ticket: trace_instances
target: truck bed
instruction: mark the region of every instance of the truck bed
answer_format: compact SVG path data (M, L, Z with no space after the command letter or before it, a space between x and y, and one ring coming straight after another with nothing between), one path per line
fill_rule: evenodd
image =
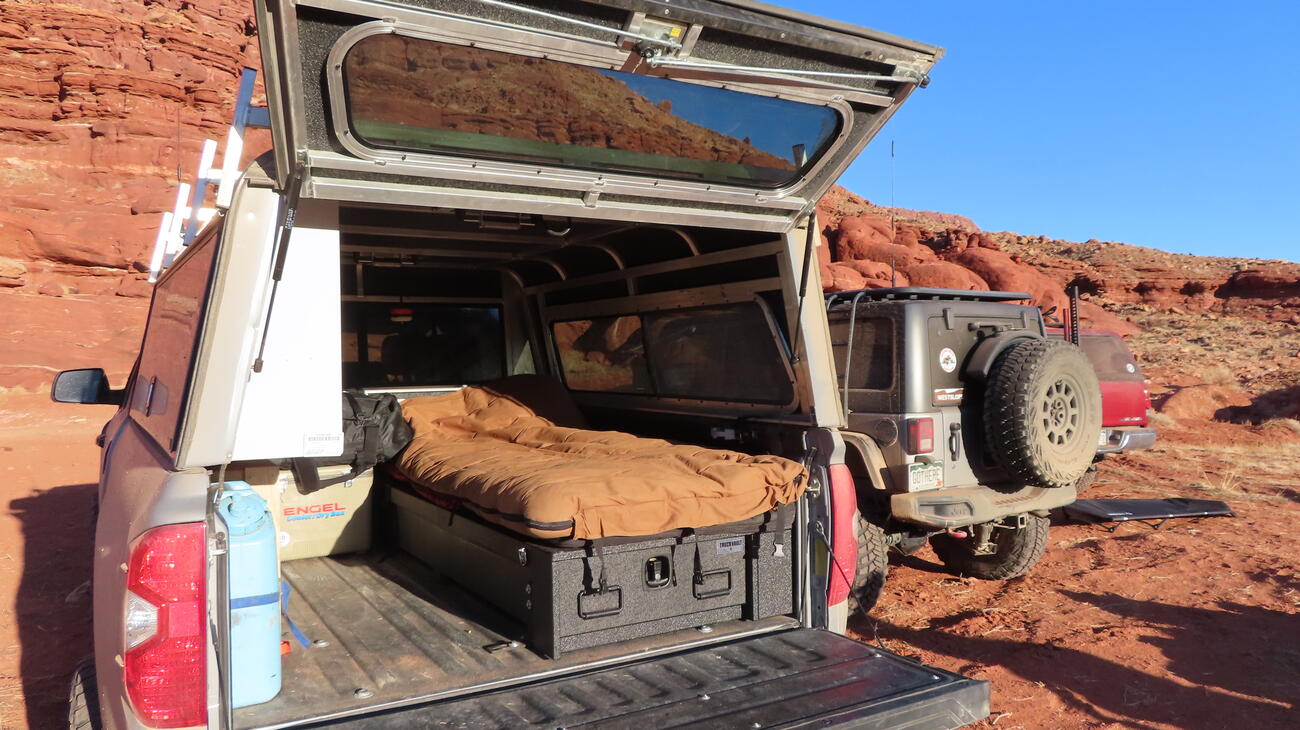
M523 627L406 554L377 552L353 555L297 560L282 564L283 577L291 589L286 613L312 646L305 648L296 640L283 660L283 690L272 702L235 710L236 728L280 728L307 720L318 721L430 701L616 665L630 661L794 626L790 617L720 623L708 635L692 629L567 654L557 660L545 659L524 646L497 648L521 637Z

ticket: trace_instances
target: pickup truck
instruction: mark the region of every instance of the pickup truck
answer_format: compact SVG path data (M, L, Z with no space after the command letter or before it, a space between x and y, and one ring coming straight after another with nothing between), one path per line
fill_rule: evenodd
M1097 373L1102 395L1102 424L1097 453L1101 456L1124 451L1150 448L1156 442L1156 431L1149 427L1147 414L1151 406L1148 383L1135 357L1119 334L1104 330L1080 330L1079 345ZM1062 340L1066 339L1065 328L1048 327L1047 337Z

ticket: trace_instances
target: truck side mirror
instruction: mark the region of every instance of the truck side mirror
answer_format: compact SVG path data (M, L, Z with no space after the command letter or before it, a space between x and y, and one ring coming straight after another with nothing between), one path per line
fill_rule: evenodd
M69 370L60 372L54 380L51 392L52 401L63 403L119 405L123 403L124 390L114 390L110 388L104 370L99 368Z

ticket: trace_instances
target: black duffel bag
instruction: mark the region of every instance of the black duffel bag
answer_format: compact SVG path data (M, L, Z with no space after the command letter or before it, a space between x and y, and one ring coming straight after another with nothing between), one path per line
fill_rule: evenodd
M292 469L300 494L309 494L323 488L354 479L361 473L395 457L411 440L413 432L402 416L400 404L393 394L368 395L358 391L343 391L342 416L344 443L343 453L339 456L292 459ZM351 472L324 480L319 479L318 467L332 465L352 465Z

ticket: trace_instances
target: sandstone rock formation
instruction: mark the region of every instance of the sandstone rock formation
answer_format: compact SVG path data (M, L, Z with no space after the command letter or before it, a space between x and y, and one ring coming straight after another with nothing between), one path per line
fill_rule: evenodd
M144 274L161 213L172 208L177 180L192 180L202 139L221 136L230 118L239 69L259 64L251 2L241 0L91 0L0 2L0 46L7 60L0 81L0 225L0 318L10 322L8 346L0 356L0 387L40 388L56 366L105 365L116 378L124 375L139 335L150 288ZM1085 296L1080 312L1086 325L1135 334L1134 316L1166 311L1174 315L1225 316L1300 326L1300 264L1178 255L1114 242L1067 242L1044 237L982 231L973 221L957 215L881 207L837 186L819 203L819 268L827 291L896 285L1027 291L1041 307L1061 306L1067 286L1078 286ZM783 165L742 140L722 140L671 116L672 109L609 86L620 82L602 77L536 80L557 99L554 114L517 133L538 140L559 140L589 133L611 146L684 154L720 161ZM455 58L400 58L433 68L460 105L466 131L501 123L489 113L487 77L479 72L473 84L457 84L493 60L477 50ZM571 108L596 98L612 99L632 110L621 128L587 126ZM246 158L267 148L269 136L255 132L247 143ZM408 113L399 98L392 113Z

